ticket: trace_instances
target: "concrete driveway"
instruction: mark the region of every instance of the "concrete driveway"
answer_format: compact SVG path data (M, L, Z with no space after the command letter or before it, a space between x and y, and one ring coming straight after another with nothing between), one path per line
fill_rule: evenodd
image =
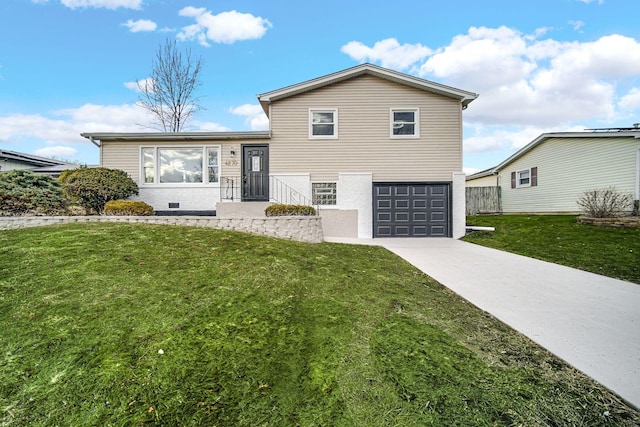
M394 238L390 239L326 239L335 242L381 245L401 257L480 308L490 313L618 394L636 408L640 408L640 285L610 278L452 239Z

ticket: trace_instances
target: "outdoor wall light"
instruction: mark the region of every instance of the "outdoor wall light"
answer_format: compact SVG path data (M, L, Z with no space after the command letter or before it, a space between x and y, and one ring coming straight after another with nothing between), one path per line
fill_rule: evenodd
M230 151L230 155L233 156L237 155L236 154L236 153L235 149L231 149Z

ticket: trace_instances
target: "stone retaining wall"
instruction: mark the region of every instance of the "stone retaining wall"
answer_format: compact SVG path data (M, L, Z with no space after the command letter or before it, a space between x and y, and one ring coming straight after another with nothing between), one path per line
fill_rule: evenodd
M603 227L607 226L612 227L640 228L640 217L630 217L608 218L598 218L582 217L578 217L576 221L580 224L594 225Z
M291 216L251 218L226 218L195 216L34 216L30 217L0 217L0 230L5 230L58 224L104 222L139 223L167 225L176 225L202 227L239 231L310 243L319 243L323 241L321 217L317 216Z

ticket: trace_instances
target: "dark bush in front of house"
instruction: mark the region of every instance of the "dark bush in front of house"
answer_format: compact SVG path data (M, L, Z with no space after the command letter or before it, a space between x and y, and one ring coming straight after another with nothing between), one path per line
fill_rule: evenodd
M60 184L54 179L49 176L36 174L25 170L14 170L0 173L0 216L39 215L53 215L65 213L65 202Z
M113 200L125 199L130 196L138 194L138 186L124 171L115 169L101 168L80 168L66 171L58 178L62 185L65 195L72 203L76 203L84 207L88 210L98 213L102 213L107 202Z
M155 214L153 207L142 201L126 200L113 200L105 203L104 213L105 215L128 216L151 216Z
M279 204L274 204L266 208L265 211L266 216L312 216L316 215L316 211L313 207L309 206L301 205Z

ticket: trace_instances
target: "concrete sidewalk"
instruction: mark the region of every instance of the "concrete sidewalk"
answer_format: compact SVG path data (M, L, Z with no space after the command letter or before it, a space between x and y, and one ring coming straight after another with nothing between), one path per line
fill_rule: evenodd
M452 239L393 238L389 239L326 239L330 241L382 246L401 257L480 308L490 313L621 396L636 408L640 408L640 285L610 278Z

